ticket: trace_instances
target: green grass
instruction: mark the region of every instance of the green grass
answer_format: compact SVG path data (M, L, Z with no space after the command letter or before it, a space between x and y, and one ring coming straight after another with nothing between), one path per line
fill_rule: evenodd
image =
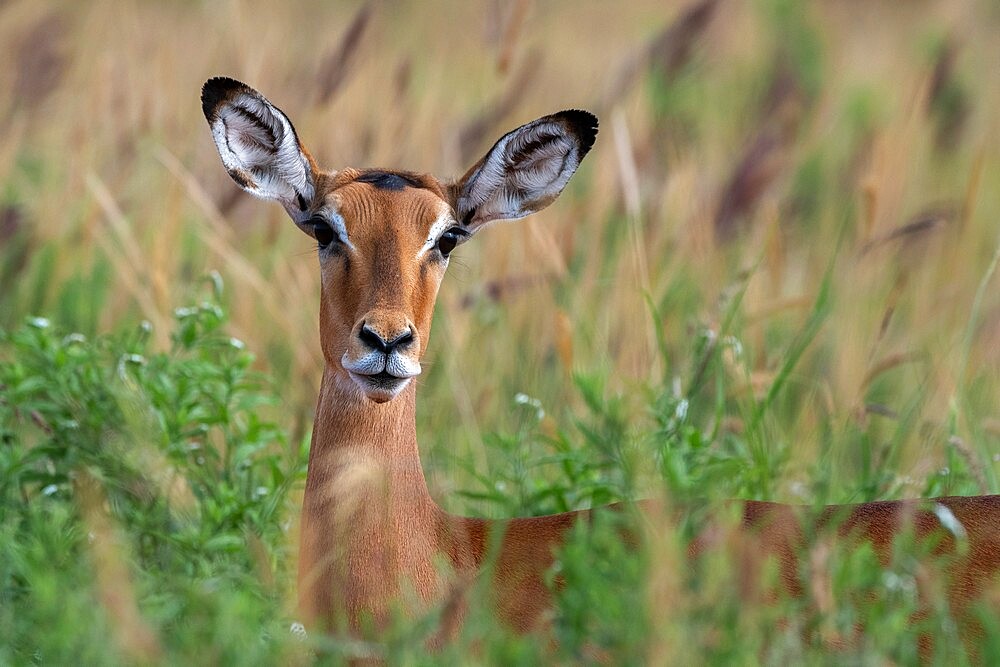
M723 3L680 61L643 63L640 52L683 11L658 3L529 3L523 14L471 3L377 5L339 88L322 103L323 73L358 5L301 1L280 9L200 3L36 3L14 0L0 6L0 82L16 94L0 102L6 130L0 149L0 664L217 664L334 663L369 652L403 664L610 662L614 664L914 664L919 633L933 638L935 663L998 662L1000 649L995 590L983 611L984 638L967 654L947 609L933 592L917 624L920 546L903 539L889 569L877 567L871 550L810 534L799 575L803 595L762 605L757 599L777 583L773 567L749 574L737 545L688 562L688 543L736 497L805 505L1000 491L1000 303L995 272L1000 205L999 82L995 74L999 16L990 3L941 0L916 13L887 4L810 6L782 1ZM418 432L432 493L450 512L493 517L541 514L642 498L663 499L663 516L604 515L572 532L551 575L561 581L549 637L515 637L497 623L478 589L461 635L435 656L424 650L436 617L398 621L378 646L360 646L343 637L293 638L295 533L321 361L317 340L318 273L310 244L276 209L233 194L197 105L200 84L216 73L255 84L291 116L304 142L326 167L383 165L457 176L466 167L457 138L505 96L508 107L475 151L515 125L561 107L591 108L602 117L599 142L558 202L527 222L496 226L457 252L442 288L418 399ZM629 554L618 537L623 526L640 527L645 546ZM455 31L441 38L442 16Z

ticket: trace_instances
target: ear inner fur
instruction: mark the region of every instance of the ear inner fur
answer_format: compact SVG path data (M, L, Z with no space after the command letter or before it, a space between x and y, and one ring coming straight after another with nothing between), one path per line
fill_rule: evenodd
M221 77L208 80L202 89L202 108L211 128L222 161L233 180L251 194L280 202L296 222L302 222L303 214L315 195L315 174L317 170L314 161L301 145L293 126L285 114L254 89L234 79Z
M473 231L492 221L517 219L538 211L550 204L559 194L594 143L598 125L596 117L586 111L568 110L535 120L504 135L477 164L473 166L453 188L454 204L458 220Z

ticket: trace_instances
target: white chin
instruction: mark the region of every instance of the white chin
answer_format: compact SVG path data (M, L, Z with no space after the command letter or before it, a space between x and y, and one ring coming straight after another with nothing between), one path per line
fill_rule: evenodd
M396 397L409 384L410 378L395 378L384 373L373 376L364 375L351 372L350 376L369 400L378 403L385 403Z

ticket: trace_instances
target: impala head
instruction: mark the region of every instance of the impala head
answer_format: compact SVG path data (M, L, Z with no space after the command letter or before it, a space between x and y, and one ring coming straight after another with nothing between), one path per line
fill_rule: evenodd
M427 344L435 299L452 251L491 221L519 219L544 208L558 196L594 142L598 119L586 111L564 111L533 121L506 134L459 181L443 183L432 176L402 171L345 168L339 171L322 171L300 141L288 117L256 90L229 78L212 78L203 86L202 105L225 168L236 182L251 194L280 202L296 225L317 242L322 282L320 317L321 344L326 363L345 387L355 388L372 401L384 402L396 397L421 370L420 361Z

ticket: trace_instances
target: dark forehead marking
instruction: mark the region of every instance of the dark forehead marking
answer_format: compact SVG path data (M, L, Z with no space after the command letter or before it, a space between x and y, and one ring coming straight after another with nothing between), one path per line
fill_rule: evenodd
M377 190L396 193L400 192L409 187L427 191L441 199L448 201L448 193L443 185L434 177L428 174L403 170L396 170L380 168L369 168L363 169L346 168L325 177L329 184L321 183L331 192L355 183L364 183Z
M356 178L355 181L373 185L375 188L393 191L401 191L407 187L422 188L423 184L413 177L404 173L372 170L363 173Z

